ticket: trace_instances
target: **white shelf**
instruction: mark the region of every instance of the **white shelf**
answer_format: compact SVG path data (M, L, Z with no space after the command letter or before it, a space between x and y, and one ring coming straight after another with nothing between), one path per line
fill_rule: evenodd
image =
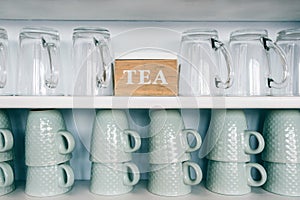
M87 0L81 1L67 0L51 1L29 0L1 0L0 11L0 19L17 19L58 20L160 20L183 21L300 21L300 15L299 9L300 5L300 1L294 0L240 0L236 1L228 0L203 0L199 1L181 0L153 0L149 1L131 0L112 0L108 1L100 0Z
M146 181L140 181L130 193L122 195L116 196L101 196L93 194L89 190L89 181L76 181L73 189L68 193L55 197L47 198L43 198L43 200L63 199L64 200L79 200L86 199L84 200L105 199L115 199L133 200L148 199L146 200L159 199L165 200L170 199L174 199L174 197L173 198L154 195L147 191L146 186ZM241 196L226 196L213 193L209 191L202 184L192 187L192 191L190 194L175 198L176 199L195 200L230 200L234 199L239 200L250 200L254 199L256 200L260 199L269 200L278 200L297 199L277 195L267 192L260 188L252 188L252 192L249 194ZM7 200L11 199L18 200L28 199L27 200L33 199L32 200L39 198L30 197L24 193L24 181L17 184L17 189L11 193L1 197L1 199Z
M0 99L0 108L92 108L158 108L229 108L300 108L300 97L228 97L114 97L110 96L94 97L83 97L61 96L25 96L27 97L19 96L2 96Z

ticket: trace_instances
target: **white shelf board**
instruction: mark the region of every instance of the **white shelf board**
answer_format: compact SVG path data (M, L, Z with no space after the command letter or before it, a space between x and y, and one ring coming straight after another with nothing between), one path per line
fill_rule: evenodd
M116 196L102 196L93 194L89 190L89 181L76 181L74 186L72 190L66 194L55 197L41 198L44 200L51 200L55 199L60 200L79 200L86 199L84 200L105 199L111 199L118 200L116 199L131 200L141 200L139 199L155 200L159 199L164 200L171 199L175 199L182 200L180 199L191 200L246 200L250 200L254 199L257 200L261 199L268 200L278 200L297 199L283 196L276 195L268 192L260 188L252 188L252 192L248 194L241 196L226 196L213 193L207 190L202 184L192 187L192 191L190 194L174 198L157 196L147 191L146 187L147 181L140 181L130 193L122 195ZM39 199L39 198L27 196L24 192L24 182L17 182L17 189L11 193L1 197L1 199L6 200L12 200L10 199L19 200L23 199L32 200Z
M0 96L0 108L92 108L153 108L151 109L160 108L232 108L300 108L300 97L270 97L272 96L264 97L120 97L116 96L88 97L58 96Z
M66 0L47 1L35 0L1 0L0 7L0 19L21 19L54 20L160 20L183 21L300 21L300 15L299 9L300 5L300 1L296 0L234 0L204 0L198 1L192 0L153 0L149 1L133 0L112 0L108 1L100 0L86 0L82 1Z

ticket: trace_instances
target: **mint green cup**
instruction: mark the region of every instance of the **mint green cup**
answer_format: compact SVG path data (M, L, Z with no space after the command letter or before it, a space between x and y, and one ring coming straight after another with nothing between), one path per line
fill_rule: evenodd
M90 191L95 194L102 195L119 195L124 194L130 192L133 188L138 182L140 178L140 174L137 166L133 163L129 162L123 163L92 163L91 176L91 180ZM133 174L131 179L129 173Z
M208 164L207 169L206 188L212 192L224 195L243 195L251 192L251 187L257 187L262 185L266 182L267 178L267 174L264 168L260 164L254 163L246 163L228 162L224 162L208 160ZM251 174L251 168L256 168L261 175L261 180L254 180Z
M33 110L29 112L26 126L25 135L25 162L27 166L47 166L60 164L70 160L72 156L72 152L75 147L75 141L71 133L67 131L64 120L61 114L58 110Z
M129 129L129 123L125 111L121 110L100 110L96 112L96 117L94 123L91 142L90 155L90 159L92 162L111 163L127 162L133 159L131 153L138 150L141 145L141 138L137 132ZM130 141L131 137L134 141L134 146L130 146Z
M268 178L266 182L263 186L264 189L270 192L281 195L290 196L300 196L300 163L280 163L264 162L264 166L267 172L268 176Z
M48 197L63 194L71 190L74 183L74 174L72 168L66 163L61 164L49 166L29 166L27 169L27 173L25 189L25 193L30 196L41 197Z
M7 194L11 192L15 189L14 178L14 173L12 163L13 162L10 161L6 162L0 162L0 196Z
M220 161L227 162L246 162L250 161L250 155L257 154L262 152L265 146L264 138L259 132L253 131L248 130L247 125L246 117L243 110L228 110L218 109L212 111L212 115L210 125L206 137L209 138L208 143L209 141L206 158L210 160ZM254 149L250 147L250 137L253 136L257 139L258 143L257 147Z
M196 185L200 183L202 179L202 173L201 169L198 164L190 161L183 162L164 164L151 164L149 174L148 184L147 189L152 193L161 196L179 196L189 194L191 191L191 186ZM195 178L192 178L190 173L189 168L192 168L195 173Z
M153 110L150 114L151 120L149 134L149 163L154 164L164 164L177 162L181 162L185 161L190 160L191 156L190 153L196 151L201 147L202 141L200 134L195 130L189 129L185 129L184 125L183 120L178 110ZM191 145L190 141L188 140L192 138L195 144ZM192 136L191 138L188 136Z
M263 135L265 139L266 145L264 150L262 154L262 158L264 161L282 163L300 163L300 114L299 110L272 110L268 112L268 113L265 119L263 130Z

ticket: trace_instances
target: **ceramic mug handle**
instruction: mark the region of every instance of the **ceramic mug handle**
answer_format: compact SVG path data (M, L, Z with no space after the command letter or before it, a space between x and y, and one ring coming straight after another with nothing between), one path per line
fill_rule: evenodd
M124 132L129 138L130 141L130 136L133 137L135 142L133 143L136 144L132 147L129 146L131 145L128 145L130 144L126 145L125 150L125 152L129 152L127 153L133 152L139 149L141 145L141 139L139 135L136 131L126 129L125 131L124 129Z
M249 186L251 186L258 187L262 185L266 182L267 178L267 174L264 168L260 164L254 163L247 163L246 165L247 175L248 173L248 178L247 182ZM259 172L261 175L261 179L259 180L254 180L252 177L251 172L251 168L256 168Z
M257 154L263 151L263 150L265 146L265 142L263 136L259 133L254 131L250 131L246 130L245 132L244 130L245 140L245 152L248 154ZM258 145L256 149L252 149L250 146L250 137L251 135L255 136L258 142Z
M128 169L130 169L133 175L133 176L132 180L127 179L129 178L124 178L124 184L128 186L132 186L138 183L138 182L140 178L140 173L138 168L135 164L131 163L124 163L125 168L126 166L126 172L127 170L126 176L128 176Z
M186 140L188 147L186 151L187 152L192 152L197 150L201 147L202 141L200 134L195 130L190 129L186 129L181 132L183 133L185 138L186 138ZM188 134L192 134L196 140L196 143L194 147L193 145L193 147L189 145L188 138Z
M183 173L184 183L188 185L196 185L200 183L202 179L203 175L202 176L202 171L198 164L197 164L193 162L187 161L183 163ZM195 172L195 179L190 178L189 167L193 168L193 169Z
M2 138L5 140L1 143L3 144L0 148L0 152L4 152L12 149L14 143L13 138L13 136L10 130L6 129L0 129L0 135L2 135Z
M14 174L12 169L10 165L4 162L0 163L0 168L3 173L3 176L0 178L4 180L2 181L1 182L0 186L2 187L11 186L9 185L13 184L14 178Z
M72 169L69 165L65 164L61 164L60 166L59 164L59 168L63 171L62 176L59 177L59 185L62 187L71 187L74 183L74 173ZM67 177L64 177L65 176Z
M59 153L64 154L68 154L72 152L74 150L75 146L75 142L74 138L70 132L66 131L59 131L57 134L59 138ZM61 141L65 141L68 143L66 144L63 142Z

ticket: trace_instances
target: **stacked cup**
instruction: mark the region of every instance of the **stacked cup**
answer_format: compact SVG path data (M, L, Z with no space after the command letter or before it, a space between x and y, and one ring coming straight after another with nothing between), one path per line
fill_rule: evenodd
M11 192L15 189L14 181L13 162L14 153L13 152L13 143L14 145L13 136L11 130L11 126L9 118L5 111L1 110L0 111L0 171L2 172L0 176L0 196L4 195Z
M272 110L267 114L264 125L263 133L266 143L266 147L262 154L262 158L264 161L264 165L267 171L268 175L268 179L263 188L268 191L277 194L291 196L300 196L300 114L298 110Z
M132 190L134 185L138 183L140 176L139 170L135 164L131 162L132 158L132 153L140 148L141 144L141 140L138 133L129 129L129 123L124 110L100 110L97 111L94 123L91 143L90 158L92 162L90 192L100 195L118 195L127 193Z
M66 130L65 123L61 114L58 110L30 110L27 121L25 137L25 160L27 167L27 173L25 193L31 196L44 197L49 196L53 196L65 193L71 190L74 182L74 174L72 169L69 164L72 154L71 154L75 146L75 141L71 133Z
M249 193L251 190L251 186L260 186L264 184L267 177L265 169L260 165L256 163L249 163L250 159L250 154L258 154L264 149L264 140L260 133L253 131L248 131L247 129L246 116L242 110L212 110L211 121L207 135L209 143L206 149L208 153L206 157L208 160L207 174L206 187L213 192L226 195L241 195ZM260 180L254 180L251 174L251 168L257 169L261 176ZM257 139L258 143L256 150L250 147L250 136L252 135Z
M200 135L197 131L184 128L183 120L178 110L155 110L150 113L151 121L150 128L149 151L149 158L150 168L149 175L148 190L152 193L163 196L178 196L187 194L191 192L191 185L197 185L202 179L202 172L200 168L196 163L189 161L191 157L190 153L199 149L202 142ZM191 135L196 142L196 143L193 147L188 140ZM194 179L188 168L192 168L195 173Z

